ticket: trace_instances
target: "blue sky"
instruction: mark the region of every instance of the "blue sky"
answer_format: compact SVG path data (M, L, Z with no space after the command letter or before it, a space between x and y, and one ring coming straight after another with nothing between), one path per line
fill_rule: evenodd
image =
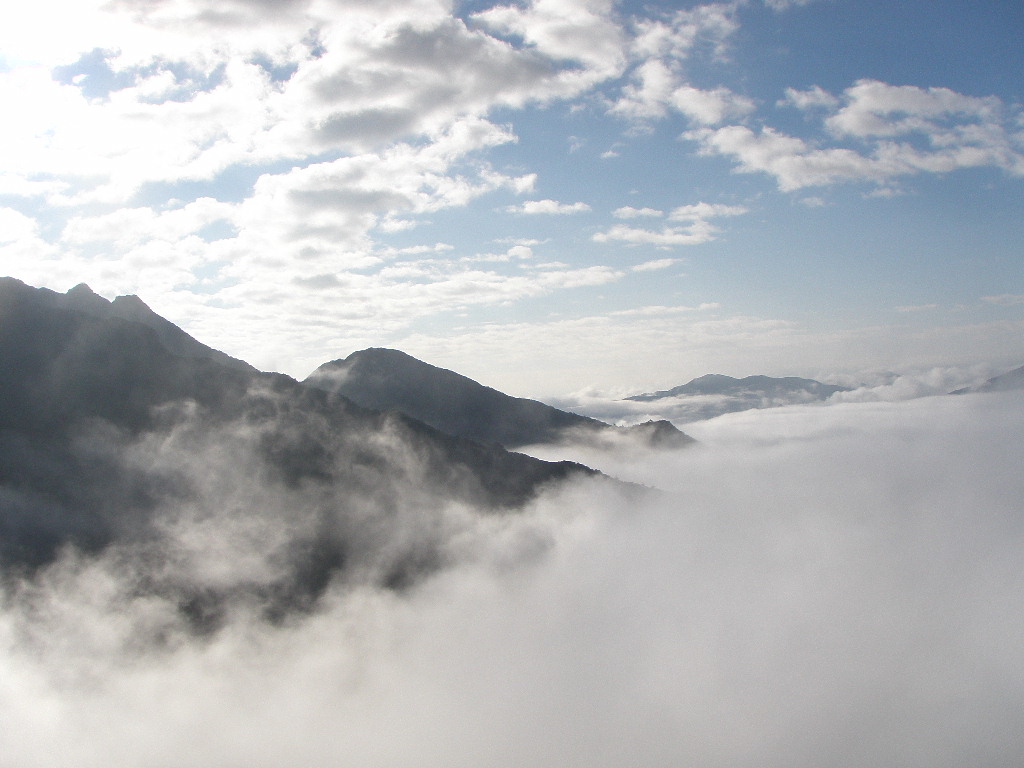
M0 272L61 291L83 281L106 297L132 292L203 341L265 368L303 377L320 363L368 346L393 346L515 394L548 397L595 387L630 391L666 388L707 372L815 376L932 366L1019 366L1024 357L1024 7L1015 2L882 2L842 0L756 0L716 3L625 3L546 0L518 4L309 0L116 0L96 3L44 1L0 11L0 90L7 116L0 128Z

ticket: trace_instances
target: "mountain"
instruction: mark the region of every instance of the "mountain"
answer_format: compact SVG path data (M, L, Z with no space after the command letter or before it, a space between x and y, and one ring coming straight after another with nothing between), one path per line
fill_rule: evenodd
M1024 366L1023 366L989 379L979 386L960 389L953 392L950 394L964 394L972 392L998 392L1024 389Z
M365 407L399 411L449 434L508 448L573 439L599 438L611 434L630 435L649 445L660 447L680 447L693 441L665 420L627 428L618 428L597 420L561 410L535 400L513 397L449 370L433 366L398 350L372 348L353 353L346 358L325 363L303 381L307 385L345 396Z
M720 374L709 374L694 379L687 383L668 390L633 396L625 399L641 402L645 402L670 397L705 395L754 396L764 398L786 398L794 396L805 397L816 400L824 400L836 392L849 391L846 387L824 384L815 380L795 377L776 378L757 375L740 379Z
M712 418L727 413L753 409L822 401L838 392L849 391L846 387L821 383L815 380L795 377L776 378L765 376L752 376L737 378L719 374L708 374L671 389L627 397L628 402L650 403L662 417L678 422L692 422Z
M127 561L146 564L138 588L172 593L199 627L214 623L228 601L241 596L276 616L313 603L333 578L368 579L399 588L443 561L443 547L435 541L450 515L514 509L532 498L548 484L571 478L597 476L593 470L568 462L546 462L444 433L399 413L365 409L340 395L309 387L281 374L264 373L201 344L130 296L108 302L82 285L63 295L0 277L0 575L39 570L77 551L82 556L135 552ZM242 549L245 557L224 557L224 552Z
M136 322L147 326L155 332L162 346L176 356L209 359L228 367L255 373L257 369L245 362L203 344L169 321L152 311L137 295L118 296L111 302L94 293L86 284L79 284L64 294L59 294L40 288L44 295L53 293L52 300L55 306L88 314L100 318L116 318Z

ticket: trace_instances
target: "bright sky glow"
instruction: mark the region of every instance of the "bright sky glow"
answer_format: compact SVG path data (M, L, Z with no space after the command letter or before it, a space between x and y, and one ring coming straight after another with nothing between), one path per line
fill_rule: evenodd
M0 273L63 291L82 281L107 297L133 292L202 341L259 366L303 377L319 364L368 346L392 346L515 394L544 397L592 386L662 389L705 373L799 375L919 365L1022 364L1024 353L1024 5L994 0L737 0L710 4L548 0L503 5L435 0L37 0L0 9Z

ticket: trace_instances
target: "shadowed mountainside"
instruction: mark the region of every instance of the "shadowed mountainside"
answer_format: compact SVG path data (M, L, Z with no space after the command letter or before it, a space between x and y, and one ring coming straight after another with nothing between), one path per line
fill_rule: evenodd
M546 462L445 434L401 414L371 411L335 394L302 385L285 375L264 373L199 343L131 297L108 302L82 285L63 295L0 278L0 567L33 570L53 561L69 546L83 553L119 548L151 549L150 560L166 562L158 588L180 592L182 608L207 623L228 594L246 593L277 613L310 604L333 577L365 578L400 587L433 568L443 556L427 536L408 536L407 526L440 527L440 510L457 507L479 510L511 509L531 499L545 483L597 474L579 464ZM246 548L248 571L226 575L212 565L218 547Z
M447 433L486 443L495 443L509 448L542 443L556 443L565 439L577 440L614 434L630 435L653 447L676 448L694 441L666 421L651 422L627 428L618 428L595 419L560 410L535 400L513 397L449 370L430 365L398 350L372 348L353 353L346 358L325 363L303 381L309 386L343 395L368 408L397 410Z

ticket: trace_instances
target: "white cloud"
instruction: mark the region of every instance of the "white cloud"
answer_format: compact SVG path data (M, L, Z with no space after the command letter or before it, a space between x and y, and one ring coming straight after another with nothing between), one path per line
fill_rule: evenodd
M714 55L721 56L725 53L729 39L739 28L736 11L740 4L735 2L704 3L687 9L676 10L666 19L641 19L636 22L636 33L631 45L634 56L643 61L659 58L668 61L682 61L688 59L701 47L709 47Z
M669 100L672 106L698 124L705 125L716 125L728 120L740 118L752 112L756 106L751 100L722 87L711 90L703 90L688 86L681 86L673 91Z
M718 230L706 221L698 219L686 227L665 227L660 230L652 230L622 225L616 225L603 232L596 233L592 238L595 242L603 243L617 241L635 245L644 244L665 247L700 244L714 240Z
M563 73L564 80L577 88L616 75L625 64L624 49L625 39L619 26L613 16L613 3L609 0L532 0L524 6L497 6L473 15L473 20L501 34L520 36L529 46L546 57L556 61L582 62L587 68Z
M451 244L439 242L432 245L418 245L401 248L392 248L378 249L375 253L383 257L388 257L423 254L436 254L451 251L455 248Z
M1011 110L994 97L969 97L944 88L925 89L911 86L895 86L863 79L843 93L843 105L823 122L834 138L852 137L866 143L867 153L848 147L822 147L766 127L759 132L737 125L688 131L683 137L698 142L704 154L721 154L735 159L741 172L763 172L774 176L781 190L787 191L842 182L871 182L882 187L891 180L920 173L946 173L965 168L994 167L1015 175L1024 175L1024 140L1012 126L1020 111ZM825 107L822 94L790 91L787 98L806 107L812 100ZM914 142L913 137L924 137L924 147Z
M894 402L926 397L945 395L955 390L980 385L1001 371L987 363L970 366L933 366L899 372L871 370L859 371L846 374L823 375L822 380L849 387L850 391L837 393L830 398L829 403L858 402Z
M9 63L21 66L41 65L45 66L70 60L83 51L111 46L125 31L125 24L115 15L102 12L106 4L104 0L42 0L29 4L20 4L6 8L3 12L5 23L0 26L0 47Z
M897 166L865 157L850 149L814 149L801 139L780 133L770 128L764 128L759 134L743 126L729 126L715 130L705 129L687 132L683 137L699 142L703 154L721 154L734 158L738 163L738 170L746 173L765 172L775 177L781 191L791 191L810 186L820 186L842 181L880 181L899 172Z
M683 314L720 308L720 304L716 302L706 302L696 306L676 305L672 306L658 305L651 305L624 310L615 311L610 315L616 317L649 316L664 317L679 314Z
M651 260L634 266L632 270L637 272L656 271L668 268L680 262L680 259L668 258L663 259Z
M667 18L638 20L632 46L632 53L636 63L622 92L612 105L612 113L635 122L641 127L647 121L663 118L672 110L699 125L714 125L731 118L742 118L755 108L752 101L721 86L710 90L699 89L689 82L684 73L686 61L709 48L714 57L724 57L729 38L739 27L735 16L738 3L709 3L677 11Z
M785 98L779 101L779 105L789 105L801 110L807 110L816 108L833 109L839 105L839 101L835 96L816 85L803 91L789 87L785 88Z
M826 206L827 204L826 200L819 196L809 196L800 199L799 202L803 205L810 208L818 208Z
M930 136L934 144L940 145L953 138L955 133L962 130L961 139L968 137L971 124L995 126L1002 108L1000 100L994 97L981 98L962 95L947 88L921 88L913 86L895 86L872 80L861 80L844 92L844 105L833 115L826 120L826 125L838 135L849 135L861 138L876 137L891 137L914 132L920 132ZM943 124L942 119L950 120L950 124Z
M447 133L450 126L479 118L496 105L517 106L575 92L562 75L563 66L532 49L516 47L466 26L438 3L357 4L295 3L280 7L280 18L240 11L245 6L215 7L199 1L151 4L123 2L88 11L108 20L117 19L129 45L112 45L102 64L128 83L102 98L83 98L87 75L67 86L54 81L46 68L18 68L0 75L0 94L8 111L20 115L0 128L0 160L8 176L27 184L29 175L48 174L77 183L77 200L123 201L148 182L208 179L237 164L259 165L332 151L364 152L404 138L429 138ZM292 73L278 80L252 58L257 54Z
M638 122L665 117L668 109L674 110L698 125L716 125L728 120L741 118L751 113L755 107L753 101L724 87L707 90L697 88L683 82L683 78L662 61L652 59L641 64L634 73L634 82L624 87L622 96L612 106L612 113Z
M206 197L197 199L179 208L157 211L150 208L122 208L107 214L92 216L77 216L70 219L62 232L61 241L67 245L78 246L92 243L113 245L128 248L153 240L176 242L198 233L205 227L219 221L232 222L236 211L236 206Z
M663 211L647 207L641 208L637 208L629 206L625 206L614 210L612 213L613 217L623 219L630 219L644 217L659 217L663 215Z
M37 236L39 227L35 220L13 209L4 207L0 209L0 246L26 239L31 239Z
M549 215L565 215L591 211L590 206L584 202L564 203L550 199L525 201L518 205L508 206L505 210L511 213L518 213L530 215L540 214Z
M229 328L221 327L215 306L197 309L196 332L214 322L202 336L204 341L225 348L264 369L281 370L281 359L288 360L287 371L302 377L333 354L386 343L393 346L422 318L448 315L474 307L510 304L524 299L612 283L622 278L623 272L603 265L581 267L536 263L515 246L507 253L466 259L416 258L375 266L368 261L362 271L354 272L341 256L331 259L311 257L308 272L289 271L294 277L284 284L279 277L280 264L270 260L248 266L250 274L217 292L217 301L233 307L232 315L246 333L233 339ZM222 271L225 278L235 274L234 267ZM262 336L252 331L265 328Z
M818 0L764 0L766 6L776 11L784 11L790 9L788 8L805 6Z
M719 230L709 223L708 219L719 217L741 215L747 212L746 207L701 202L694 204L677 207L668 214L669 220L688 222L686 227L667 226L658 231L624 225L616 225L602 232L597 233L591 238L597 242L620 241L635 245L646 244L662 247L699 244L713 240ZM642 215L661 215L661 212L645 213L637 209L627 207L618 209L614 214L618 218L636 218Z
M516 245L509 248L507 252L510 257L517 259L529 259L533 257L533 250L529 247L525 245Z
M534 238L516 237L507 237L498 239L494 242L510 245L519 245L533 248L532 247L543 244L548 241Z
M738 216L748 212L747 207L724 204L711 204L704 202L677 207L670 212L669 219L677 221L684 220L703 219Z
M634 81L623 88L623 94L613 106L612 112L629 119L638 120L653 119L663 117L678 79L666 64L656 59L652 59L641 64L634 73Z

